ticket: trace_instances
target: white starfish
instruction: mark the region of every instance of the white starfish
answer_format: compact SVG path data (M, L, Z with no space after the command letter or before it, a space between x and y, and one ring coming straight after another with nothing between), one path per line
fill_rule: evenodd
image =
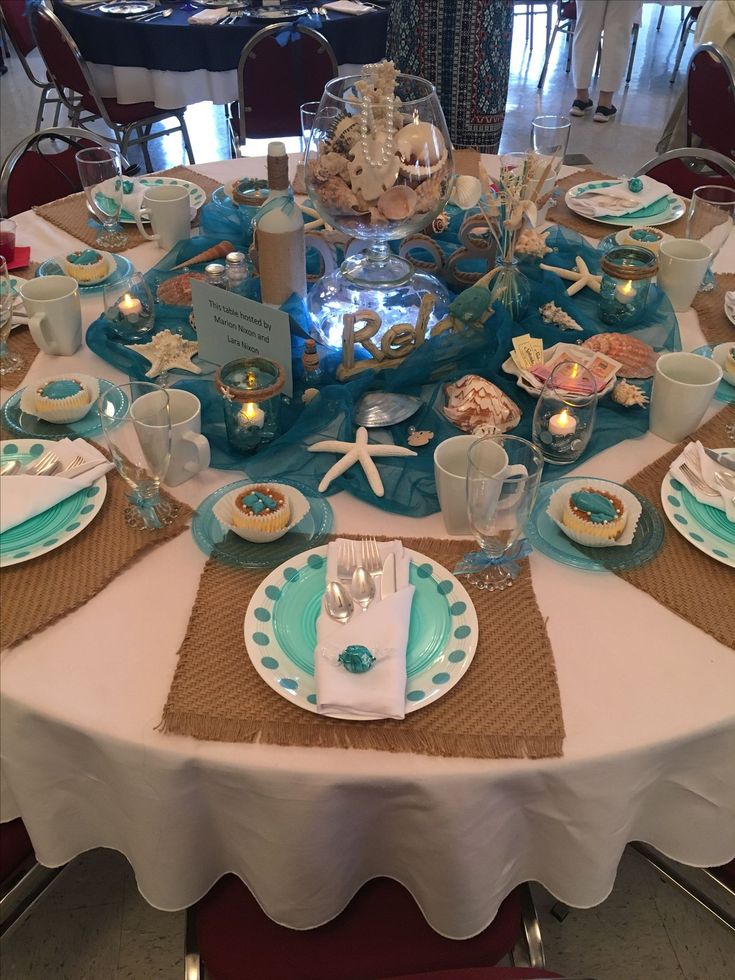
M146 377L153 378L173 368L177 368L196 374L201 374L201 368L191 363L191 359L198 354L198 343L187 339L166 329L160 331L146 344L125 345L130 349L139 353L151 363L151 367L146 373Z
M379 497L384 496L384 488L378 471L372 457L409 456L417 455L414 451L402 446L382 444L369 444L367 431L364 426L357 429L355 442L346 442L335 440L328 440L308 446L309 452L330 452L345 454L326 473L320 483L318 488L321 493L328 488L331 482L359 460L372 491Z
M587 265L582 257L576 256L575 261L576 269L570 270L540 263L540 268L559 276L564 279L571 280L573 284L566 289L567 295L571 296L582 290L586 286L599 294L601 290L601 275L595 275L591 273Z

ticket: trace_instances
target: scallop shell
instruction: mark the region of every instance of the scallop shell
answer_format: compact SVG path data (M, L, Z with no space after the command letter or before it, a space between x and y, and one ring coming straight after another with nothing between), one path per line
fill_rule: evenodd
M412 188L402 185L397 185L392 187L379 197L377 203L378 210L386 219L398 221L403 220L411 216L416 210L418 202L418 196Z
M187 272L161 282L157 289L157 299L161 302L174 306L192 306L191 280L206 280L206 275L196 272Z
M477 375L467 375L453 383L445 386L446 405L443 410L445 416L462 430L479 435L503 433L517 427L521 417L520 409L508 396L492 383Z
M456 179L450 198L450 202L463 210L467 210L475 207L478 203L482 194L482 185L478 178L468 175L460 175Z
M648 378L653 376L657 360L659 355L647 344L633 336L617 333L601 333L587 339L582 346L594 351L602 353L621 363L621 367L617 372L621 377L636 378Z

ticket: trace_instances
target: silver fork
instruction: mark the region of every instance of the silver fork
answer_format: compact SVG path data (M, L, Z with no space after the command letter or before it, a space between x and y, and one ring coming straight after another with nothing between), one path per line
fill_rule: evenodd
M26 475L36 475L48 467L50 467L55 460L58 465L58 458L55 452L51 450L48 450L26 467L25 471Z
M686 476L694 488L703 495L713 497L720 497L719 493L708 486L709 485L685 463L681 463L681 472Z
M377 595L380 595L380 588L382 572L382 563L377 543L374 537L363 539L362 546L362 562L365 569L371 576L375 582Z
M357 563L355 548L355 543L352 541L342 541L339 548L337 575L338 579L342 582L351 583L353 573Z
M60 471L63 473L80 466L85 461L83 456L78 455Z

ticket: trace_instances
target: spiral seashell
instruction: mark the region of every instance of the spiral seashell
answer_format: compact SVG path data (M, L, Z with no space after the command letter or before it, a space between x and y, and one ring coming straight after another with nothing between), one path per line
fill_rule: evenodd
M647 344L633 336L619 333L601 333L587 339L581 346L606 355L621 363L621 367L617 372L620 376L630 378L648 378L653 376L657 360L659 355Z
M411 216L416 210L418 202L418 196L412 188L402 185L395 185L385 192L378 198L377 207L380 213L388 220L401 221Z
M625 407L644 406L648 403L648 398L645 392L639 386L631 384L626 381L620 381L614 387L611 396L613 401Z
M331 176L326 180L317 184L314 189L314 193L318 195L325 207L330 211L343 214L349 214L359 208L358 198L341 177Z
M480 180L475 177L467 175L459 175L456 179L450 198L450 202L463 210L467 210L475 207L478 203L482 194L482 186Z

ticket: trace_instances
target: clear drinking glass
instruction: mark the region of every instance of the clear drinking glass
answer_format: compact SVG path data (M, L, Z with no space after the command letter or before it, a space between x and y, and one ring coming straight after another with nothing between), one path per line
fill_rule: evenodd
M550 168L542 190L542 198L552 192L556 183L568 147L571 125L569 117L562 115L541 115L533 118L530 144L532 149L542 157Z
M512 585L523 537L523 529L534 505L543 467L543 457L538 448L523 438L508 435L485 436L470 447L467 486L467 501L469 524L483 554L482 566L466 577L469 583L480 589L492 591L504 589Z
M23 360L19 354L8 349L7 342L12 324L12 314L14 298L14 294L5 259L0 255L0 375L10 374L20 369L24 364Z
M176 508L160 496L160 486L169 466L171 451L171 423L168 391L151 382L132 382L108 389L98 397L98 407L103 431L117 470L127 486L127 497L131 505L125 509L124 516L127 524L136 530L158 529L170 523L176 513Z
M700 240L712 250L713 260L730 234L735 222L735 190L716 185L705 185L695 189L692 195L687 217L686 238ZM714 288L714 283L708 279L709 270L699 291L708 291Z
M128 242L128 237L119 224L119 219L123 197L123 186L120 154L115 148L91 147L76 152L77 168L90 211L101 222L102 226L97 235L96 244L101 248L113 251L126 246Z
M320 103L312 101L304 103L300 106L300 110L302 137L302 152L305 152L309 142L313 125Z

